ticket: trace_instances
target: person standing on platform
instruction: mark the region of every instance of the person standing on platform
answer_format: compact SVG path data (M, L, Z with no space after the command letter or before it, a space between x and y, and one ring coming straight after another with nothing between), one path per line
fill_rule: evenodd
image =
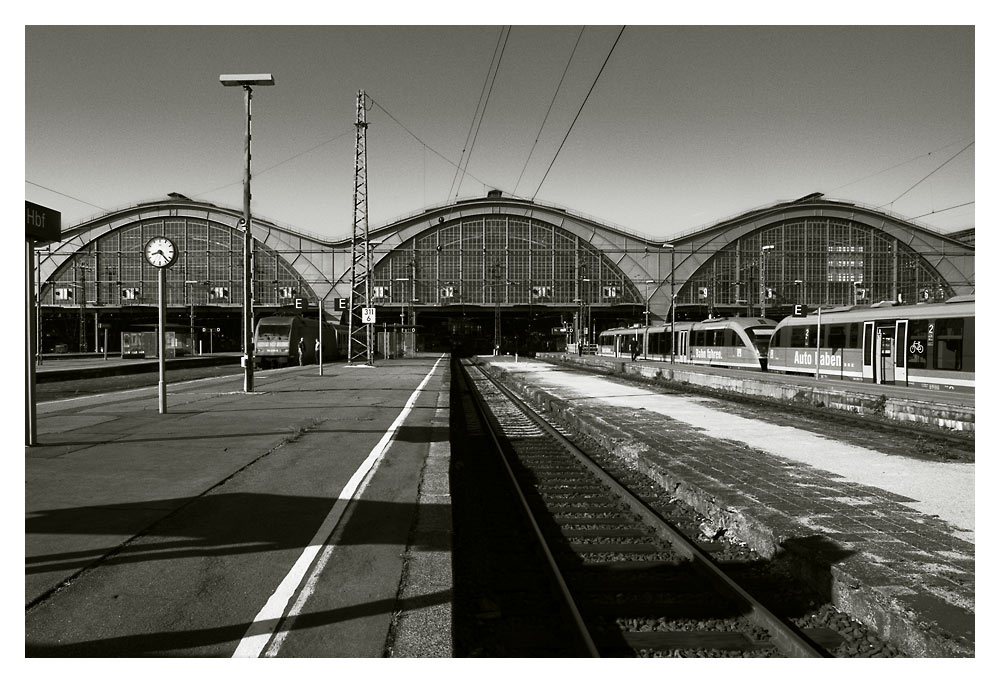
M317 363L319 362L320 358L320 342L318 338L317 338L315 342L314 348L315 356Z
M304 366L305 362L304 355L304 337L300 337L298 344L298 358L300 366Z

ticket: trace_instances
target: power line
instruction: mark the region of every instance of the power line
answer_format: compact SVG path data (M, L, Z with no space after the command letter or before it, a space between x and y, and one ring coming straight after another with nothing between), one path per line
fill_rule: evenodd
M373 104L381 110L394 122L398 125L426 149L429 150L445 162L459 169L460 165L456 163L429 145L414 133L382 105L377 101L369 97ZM467 174L472 177L478 182L484 184L488 184L471 173Z
M541 188L571 132L583 109L606 66L626 27L623 26L609 52L581 105L558 149L536 190L531 199L533 201L537 195Z
M504 34L504 28L501 29L483 85L480 96L472 121L470 123L470 128L465 141L460 158L459 165L456 169L456 173L449 189L447 197L450 198L451 191L454 187L461 169L462 160L465 158L465 154L475 126L476 120L479 115L480 111L490 79L494 64L502 42Z
M905 191L890 202L878 208L883 208L886 206L890 206L908 193L932 175L949 163L958 156L968 149L974 144L974 140L952 156Z
M852 181L833 189L829 192L836 192L844 188L882 174L908 164L919 159L931 156L943 150L955 145L957 143L949 143L949 144L929 152L923 153L912 158L858 179Z
M936 210L917 216L910 218L910 220L914 220L935 214L940 213L954 209L975 204L975 201L970 201L961 204L955 205L942 209Z
M70 199L101 210L102 211L108 212L109 210L105 208L78 198L37 183L25 179L25 183L29 184Z
M465 166L462 172L462 179L460 180L456 189L456 198L457 198L469 164L483 119L484 119L490 97L495 83L510 34L510 27L507 27L506 37L504 39L497 62L483 106L469 150L468 155L465 160Z
M525 163L514 187L512 194L516 195L518 187L524 174L539 140L542 131L559 93L564 80L586 27L584 25L581 29L574 46L545 115L542 122L535 140L528 155Z
M260 175L313 151L321 147L331 143L355 131L349 130L338 135L319 143L312 147L267 167L254 172L255 175ZM193 197L202 197L243 182L241 179L210 190L204 191L190 195Z

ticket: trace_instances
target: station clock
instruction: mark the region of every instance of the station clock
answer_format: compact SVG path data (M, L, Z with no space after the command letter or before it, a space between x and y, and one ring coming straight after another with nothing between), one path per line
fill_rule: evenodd
M169 267L175 263L178 253L175 245L169 238L162 236L158 236L150 239L146 244L144 251L144 255L148 262L155 267L160 268L165 268Z

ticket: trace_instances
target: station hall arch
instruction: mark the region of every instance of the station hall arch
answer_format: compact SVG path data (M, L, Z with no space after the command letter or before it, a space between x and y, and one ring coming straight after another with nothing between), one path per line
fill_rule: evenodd
M569 342L592 340L600 328L668 320L673 294L680 319L759 311L762 302L770 318L784 316L793 304L838 305L886 300L935 300L974 292L974 247L894 216L817 195L769 206L673 237L668 243L557 207L491 193L487 196L434 207L371 230L374 302L382 329L416 330L417 349L442 350L461 336L476 342L476 352L559 349ZM145 238L164 233L179 242L183 256L167 276L170 321L196 331L218 331L221 348L239 343L242 290L241 210L174 196L106 214L66 231L61 241L40 249L36 272L43 315L43 350L51 353L55 344L96 348L98 327L120 328L155 316L155 274L140 255ZM320 305L334 320L343 314L337 303L350 298L351 238L325 239L257 217L253 220L255 315L290 311L296 301Z

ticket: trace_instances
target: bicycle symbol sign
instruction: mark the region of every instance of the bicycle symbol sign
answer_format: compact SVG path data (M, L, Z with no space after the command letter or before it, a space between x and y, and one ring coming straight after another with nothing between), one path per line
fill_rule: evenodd
M915 339L911 344L908 351L912 354L922 354L924 351L924 347L921 341Z

